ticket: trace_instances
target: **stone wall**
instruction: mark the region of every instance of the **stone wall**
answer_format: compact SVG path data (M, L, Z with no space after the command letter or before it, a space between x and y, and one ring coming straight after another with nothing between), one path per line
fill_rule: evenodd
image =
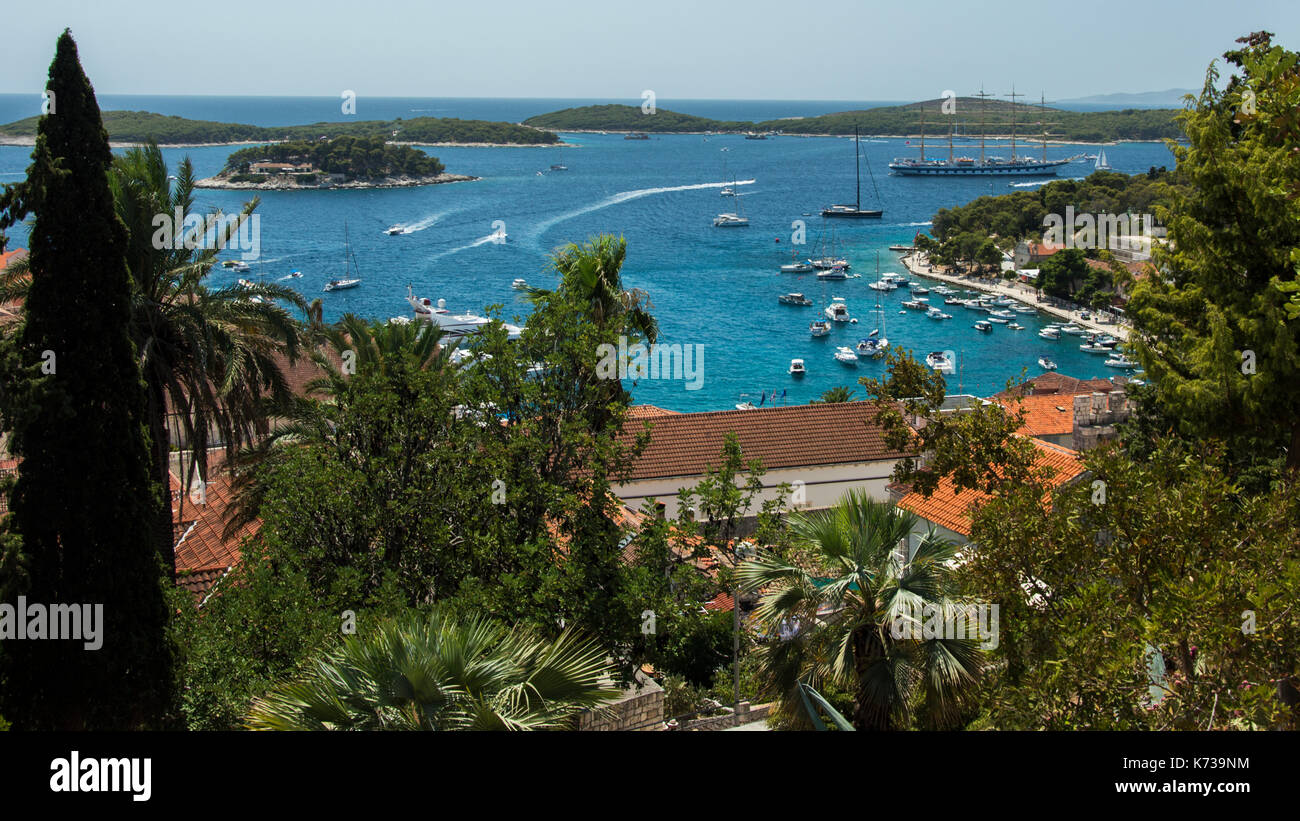
M1098 392L1073 396L1074 427L1073 432L1073 450L1085 451L1117 437L1115 425L1126 420L1132 412L1131 404L1126 393L1120 389L1108 392Z
M625 689L618 700L600 709L584 711L577 716L577 730L582 731L609 731L632 730L653 731L662 729L664 716L664 691L654 680L638 671L635 684Z

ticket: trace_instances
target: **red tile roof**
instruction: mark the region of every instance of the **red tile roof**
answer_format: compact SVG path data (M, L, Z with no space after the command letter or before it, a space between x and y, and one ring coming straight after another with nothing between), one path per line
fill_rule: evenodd
M876 409L870 402L829 403L726 411L675 414L649 419L652 439L629 473L626 481L703 475L709 465L717 465L727 432L736 433L746 461L759 457L767 470L876 461L900 458L901 454L888 447L883 430L875 423ZM641 431L646 420L634 419L626 422L622 436L628 442Z
M897 503L897 507L915 513L923 519L965 536L970 537L971 519L976 507L989 499L990 495L975 489L968 489L958 492L950 478L945 476L929 499L916 492L909 493ZM1085 470L1076 451L1035 439L1029 439L1040 450L1035 464L1039 467L1049 467L1055 471L1050 481L1051 487L1059 487L1076 478Z
M1060 394L1033 394L1021 397L1019 401L1011 397L998 397L994 400L1005 407L1009 413L1024 412L1024 420L1017 432L1030 437L1064 435L1073 433L1074 423L1073 404L1072 397Z
M220 470L222 458L217 455L210 457L211 475L203 487L202 504L196 502L193 494L186 494L181 514L184 518L179 525L180 535L175 552L177 584L200 595L205 594L220 577L242 559L241 544L259 531L262 522L256 521L244 526L229 539L222 537L232 498L228 474ZM174 514L183 485L181 479L173 471L171 481Z
M671 415L678 415L679 412L666 409L651 405L646 404L644 405L633 405L628 408L628 419L635 419L654 418Z
M1098 391L1107 392L1120 388L1108 379L1080 379L1057 372L1050 372L1039 375L1012 389L1000 392L992 397L995 401L1015 394L1032 395L1056 394L1063 395L1089 394Z
M704 604L704 609L708 610L729 612L733 610L734 606L734 601L732 596L724 591L716 595L713 599Z

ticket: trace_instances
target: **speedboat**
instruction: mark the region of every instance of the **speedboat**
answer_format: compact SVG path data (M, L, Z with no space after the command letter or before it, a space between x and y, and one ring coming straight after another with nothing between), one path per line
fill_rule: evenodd
M1077 336L1081 336L1089 332L1085 328L1072 323L1061 327L1061 331L1064 333Z
M407 300L412 307L417 318L435 323L451 336L462 336L482 329L491 323L492 319L469 312L457 315L452 313L445 307L446 303L445 299L439 299L435 305L427 298L415 298L412 289L409 285ZM510 340L517 340L524 328L507 323L503 323Z
M250 289L256 286L251 280L241 278L237 282L238 285L246 289Z
M734 213L724 213L718 215L713 221L714 227L749 227L749 219Z
M951 319L952 315L946 313L937 307L930 307L926 314L929 318L938 320Z
M812 337L823 337L828 335L831 330L831 323L827 320L815 320L810 323L809 330Z
M1011 319L1015 318L1015 314L1010 311L1004 310L991 311L991 316L1007 319Z
M1013 330L1024 330L1024 326L1014 322L1008 324L1008 329Z
M858 356L851 348L840 346L833 355L836 360L842 364L856 366L858 363Z
M1011 306L1011 310L1023 314L1027 314L1036 313L1037 310L1031 306L1021 304L1018 304Z
M840 266L832 266L831 268L818 271L817 276L818 280L843 280L847 278L846 268Z
M988 321L980 320L973 324L974 329L981 332L991 332L992 328L992 324Z
M998 317L991 317L988 321L995 324L1008 324L1008 320L1006 318Z
M781 273L805 273L815 270L813 263L805 261L782 265L780 267Z
M831 304L824 309L824 313L828 319L837 322L846 322L850 320L850 315L842 297L833 297Z
M1042 338L1054 340L1059 340L1061 335L1060 329L1049 326L1041 330L1040 330L1038 335Z
M915 286L910 289L911 296L915 297L922 296L926 295L930 293L930 289L922 287L915 287Z
M289 278L301 278L303 274L299 271L295 271L289 274Z
M402 234L405 231L404 226L400 225L394 225L386 229L386 233L390 236Z
M228 267L232 270L239 273L247 272L251 270L249 265L245 262L236 260L231 263Z
M1106 346L1093 343L1086 343L1079 346L1080 350L1087 353L1100 354L1108 354L1112 353L1112 349Z
M796 293L792 292L778 296L779 302L783 304L803 307L812 306L813 302L801 293Z
M1057 370L1057 364L1047 356L1043 356L1038 359L1038 363L1044 370L1051 371Z
M1108 367L1131 369L1137 368L1139 364L1127 358L1124 354L1120 354L1104 360L1104 365Z
M803 359L796 358L791 360L788 370L788 373L793 377L803 377L806 373L806 367Z
M549 171L568 171L567 166L559 163L549 165Z
M512 281L512 287L516 290L522 290L527 289L528 285L525 279L521 278L517 278Z
M325 285L324 290L328 292L332 291L356 288L361 284L361 279L357 278L349 279L332 279Z
M927 366L940 373L950 374L955 371L955 365L952 358L946 352L940 351L930 352L925 359Z

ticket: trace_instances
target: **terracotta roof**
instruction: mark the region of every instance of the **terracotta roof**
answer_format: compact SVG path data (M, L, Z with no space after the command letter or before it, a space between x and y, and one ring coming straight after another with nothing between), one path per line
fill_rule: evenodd
M940 481L934 493L928 499L915 492L909 493L897 503L897 507L915 513L923 519L965 536L970 537L971 518L975 508L990 498L989 494L975 489L968 489L958 492L949 476ZM1076 451L1031 438L1030 441L1040 450L1035 463L1038 467L1049 467L1055 470L1050 482L1052 487L1058 487L1074 479L1085 470Z
M222 536L232 498L228 473L220 471L221 455L209 456L211 474L203 489L203 504L197 504L192 496L187 496L182 511L185 520L179 523L180 536L175 551L177 584L198 594L205 594L217 579L241 560L241 544L260 530L261 522L257 521L244 526L228 540ZM171 475L171 486L174 508L183 487L181 480L174 471Z
M628 418L633 419L654 418L671 415L679 415L679 412L666 409L651 405L646 404L644 405L633 405L628 408Z
M1057 372L1048 372L1028 380L1024 385L1000 392L991 397L996 400L1022 393L1026 395L1035 395L1054 394L1067 395L1088 394L1099 391L1106 392L1117 389L1117 385L1106 379L1080 379Z
M711 600L703 605L704 609L708 610L729 612L733 610L734 606L734 601L732 596L727 593L723 592L718 594Z
M901 454L889 448L883 430L874 423L876 411L871 402L825 403L744 410L673 414L651 419L651 441L628 474L627 481L672 477L703 475L709 465L717 465L727 432L736 433L746 461L759 457L767 470L824 465L858 463L900 458ZM628 442L641 431L646 421L637 419L626 422L621 437Z
M1050 256L1061 250L1065 247L1047 243L1028 243L1028 251L1030 255L1041 258Z
M1017 433L1033 437L1072 434L1074 426L1073 399L1061 394L1036 394L1021 397L1018 403L1013 397L999 397L994 399L1011 413L1023 411L1024 421Z

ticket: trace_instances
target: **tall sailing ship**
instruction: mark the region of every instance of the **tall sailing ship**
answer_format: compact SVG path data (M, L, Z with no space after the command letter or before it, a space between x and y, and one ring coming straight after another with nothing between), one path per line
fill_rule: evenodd
M921 130L919 158L897 158L888 165L893 173L904 176L961 176L1024 175L1055 176L1058 168L1071 162L1071 158L1048 160L1046 153L1046 123L1043 123L1042 159L1016 155L1015 98L1023 95L1015 93L1013 88L1011 115L1011 157L989 156L986 152L984 105L985 98L993 95L981 91L974 96L980 98L981 112L980 155L978 160L972 157L955 157L953 151L953 134L950 126L947 160L926 157L924 117L924 107L920 106Z

